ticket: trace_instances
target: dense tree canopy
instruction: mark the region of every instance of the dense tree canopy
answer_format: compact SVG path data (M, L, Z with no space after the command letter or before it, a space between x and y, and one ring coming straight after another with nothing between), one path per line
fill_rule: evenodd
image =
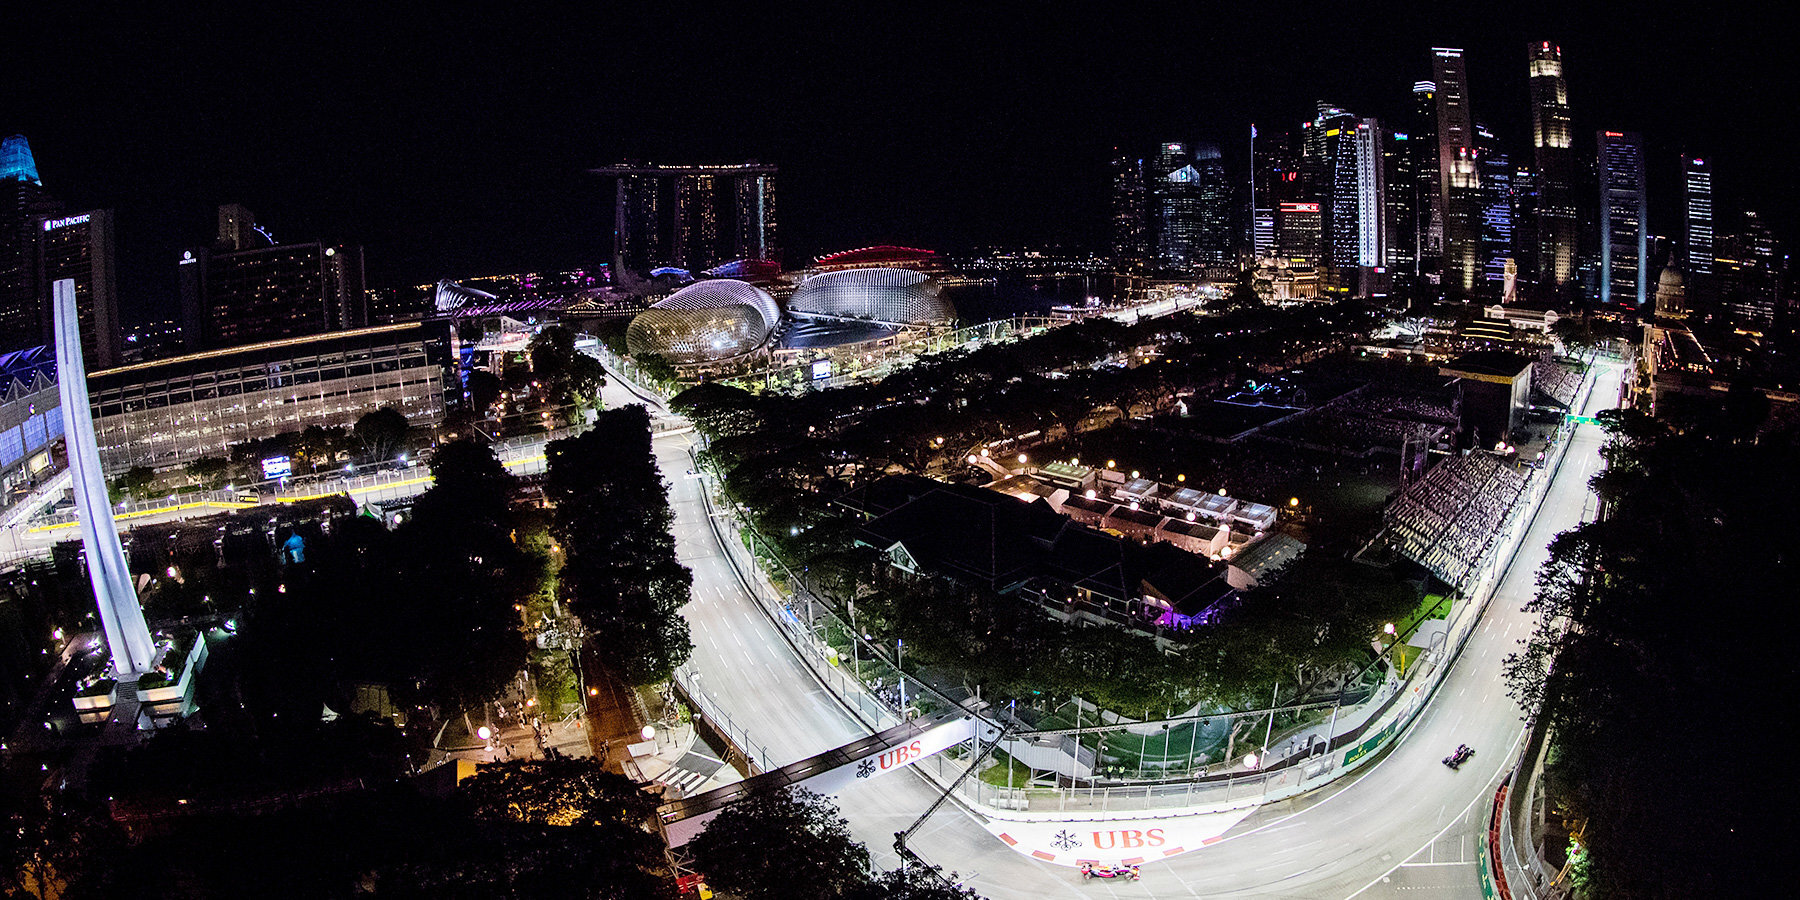
M1540 622L1522 650L1507 661L1513 695L1550 730L1552 791L1588 851L1576 877L1588 897L1770 896L1776 873L1766 854L1770 836L1795 831L1790 803L1796 784L1785 766L1734 763L1747 747L1755 758L1772 699L1790 696L1800 684L1800 669L1788 643L1800 622L1790 598L1800 595L1800 535L1788 522L1800 501L1800 455L1787 435L1754 444L1698 434L1678 435L1636 412L1607 414L1609 469L1594 481L1607 513L1556 538L1531 605Z
M850 836L847 823L829 800L801 788L762 789L722 810L688 846L695 861L711 885L750 900L834 900L869 881L869 856L867 850Z
M693 651L686 623L678 610L688 602L693 575L676 558L666 489L651 450L648 413L641 405L600 412L593 428L580 436L553 442L547 447L548 465L546 492L556 505L552 530L564 547L565 561L557 583L560 596L581 619L598 653L623 677L636 685L664 681Z

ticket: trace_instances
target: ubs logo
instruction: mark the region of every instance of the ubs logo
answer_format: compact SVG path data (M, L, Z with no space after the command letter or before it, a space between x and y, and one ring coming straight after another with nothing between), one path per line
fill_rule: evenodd
M1093 848L1098 849L1160 847L1165 844L1164 830L1160 828L1139 829L1124 829L1108 831L1096 831L1091 833Z
M921 741L916 740L911 743L899 746L884 753L878 759L879 768L884 771L899 767L918 760L924 756Z

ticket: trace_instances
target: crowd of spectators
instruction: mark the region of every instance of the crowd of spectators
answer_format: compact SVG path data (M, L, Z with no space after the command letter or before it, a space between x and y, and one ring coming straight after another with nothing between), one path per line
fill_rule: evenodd
M1384 512L1384 539L1396 552L1423 565L1447 583L1457 586L1474 568L1525 489L1528 475L1517 468L1513 458L1480 452L1445 460L1407 488Z
M1458 421L1459 398L1452 387L1430 387L1401 383L1375 383L1347 393L1322 406L1264 428L1262 434L1275 439L1354 456L1365 456L1380 449L1398 452L1408 439L1436 442Z
M1533 387L1567 408L1573 404L1585 374L1575 366L1556 360L1549 352L1545 352L1535 363L1533 370Z

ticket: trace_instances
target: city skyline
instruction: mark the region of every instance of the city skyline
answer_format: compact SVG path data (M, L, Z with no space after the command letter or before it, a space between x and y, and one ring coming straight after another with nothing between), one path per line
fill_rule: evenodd
M476 72L415 71L444 44L473 50L484 42L457 27L364 21L332 38L287 41L280 23L218 22L227 39L196 45L183 28L151 21L142 40L95 24L48 18L22 26L57 38L20 48L24 81L0 106L0 130L30 138L47 186L74 207L118 209L120 299L129 322L159 317L179 301L171 254L206 237L216 205L239 202L258 210L277 233L367 246L370 285L413 284L444 276L602 262L608 234L604 184L583 172L618 159L761 160L782 166L782 242L791 259L888 241L954 249L984 244L1060 243L1105 251L1110 149L1173 140L1219 144L1228 176L1243 180L1251 122L1270 132L1301 120L1320 98L1382 121L1404 121L1413 82L1430 78L1429 47L1458 46L1466 50L1472 108L1518 163L1530 161L1531 107L1526 68L1531 41L1561 45L1576 136L1607 129L1644 132L1653 233L1679 237L1681 153L1714 163L1717 228L1730 231L1738 209L1755 208L1780 236L1791 231L1793 200L1772 152L1790 123L1758 120L1773 135L1757 147L1722 142L1756 107L1741 84L1780 82L1754 47L1763 37L1730 33L1726 17L1680 22L1691 44L1731 48L1740 65L1728 72L1641 51L1643 32L1668 33L1675 19L1622 22L1542 11L1477 14L1452 29L1379 14L1334 35L1359 47L1353 78L1337 63L1305 55L1304 17L1219 24L1189 35L1142 31L1130 15L1098 22L1080 35L1049 21L983 45L993 23L976 13L907 20L908 42L872 40L900 23L711 21L712 29L650 41L656 22L615 20L595 54L579 52L580 37L545 25L497 25L488 66ZM54 62L82 37L110 50L91 79L56 79ZM935 67L868 65L873 59L907 60L913 42L931 48ZM203 79L203 59L240 73L236 79ZM1051 59L1081 60L1074 72Z

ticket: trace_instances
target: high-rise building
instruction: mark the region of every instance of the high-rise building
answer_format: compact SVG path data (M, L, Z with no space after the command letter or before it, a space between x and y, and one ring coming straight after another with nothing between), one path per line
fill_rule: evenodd
M1113 265L1121 270L1136 270L1143 268L1149 254L1149 229L1147 220L1145 168L1143 159L1126 155L1117 157L1111 161L1111 194L1110 255Z
M1641 135L1602 130L1598 136L1597 168L1600 184L1600 302L1617 303L1634 309L1641 308L1647 300L1646 281L1648 270L1648 230L1645 172Z
M1785 259L1780 255L1772 233L1755 211L1746 211L1744 228L1737 233L1721 236L1717 242L1714 273L1717 282L1715 290L1730 325L1747 331L1765 332L1773 324L1785 274Z
M1192 265L1198 268L1230 267L1235 263L1237 242L1232 225L1230 191L1219 147L1213 144L1203 142L1194 144L1191 166L1198 176L1195 186L1195 221Z
M1282 243L1279 237L1278 211L1282 203L1303 201L1305 196L1301 183L1297 156L1294 151L1292 135L1284 133L1256 135L1253 151L1253 252L1259 258L1269 258L1278 255Z
M1385 240L1382 147L1382 133L1378 120L1344 114L1316 123L1315 128L1320 129L1331 161L1331 189L1325 224L1330 264L1341 269L1385 266Z
M22 135L13 135L0 142L0 353L41 344L48 308L37 280L37 247L41 220L59 215L60 205L43 188L29 144Z
M1415 227L1418 250L1417 270L1421 281L1436 284L1441 282L1443 243L1443 196L1440 183L1438 143L1436 84L1429 80L1414 83L1413 129L1410 135L1416 171L1414 201Z
M1299 265L1313 266L1319 264L1323 239L1323 204L1315 201L1280 201L1275 212L1277 253L1280 258Z
M1554 291L1568 284L1574 278L1578 225L1575 197L1575 166L1572 123L1567 98L1560 48L1546 41L1529 46L1529 86L1531 101L1536 182L1535 199L1531 206L1534 277L1542 289Z
M735 259L769 260L777 258L777 226L775 196L775 176L771 174L756 174L734 179L736 187L736 201L733 218L736 226Z
M1481 206L1482 294L1500 297L1508 261L1514 258L1515 203L1513 180L1515 170L1492 133L1484 126L1478 125L1476 139Z
M1156 259L1160 266L1177 269L1187 269L1197 263L1202 185L1202 175L1193 165L1188 145L1180 142L1163 142L1150 169L1151 221Z
M0 142L0 352L51 344L54 339L53 284L60 279L73 280L76 314L86 362L91 369L118 363L123 348L116 291L113 211L107 210L66 213L62 203L44 189L29 144L23 136L13 135Z
M695 272L738 259L779 260L776 209L776 167L753 162L724 165L675 165L629 162L593 169L590 173L615 179L613 246L614 274L649 271L664 265L678 266Z
M368 322L362 248L316 242L275 244L244 207L232 205L220 209L217 249L196 248L184 251L177 265L182 295L183 326L189 350L226 347L361 327Z
M1684 189L1684 221L1683 262L1689 279L1710 275L1713 269L1714 255L1713 205L1712 200L1712 170L1705 160L1691 156L1683 156Z
M1386 228L1384 265L1399 278L1411 281L1418 277L1417 171L1411 134L1389 130L1384 137L1382 155L1382 175L1384 222Z
M113 214L111 210L94 210L77 214L41 220L38 248L38 283L47 289L59 280L73 280L75 305L85 362L95 370L120 364L122 352L122 334L116 288ZM46 332L41 339L48 344L54 336Z
M1474 127L1467 89L1466 68L1462 50L1454 48L1432 48L1438 145L1440 202L1443 213L1443 284L1448 290L1467 296L1475 291L1481 272L1480 226L1481 206Z

